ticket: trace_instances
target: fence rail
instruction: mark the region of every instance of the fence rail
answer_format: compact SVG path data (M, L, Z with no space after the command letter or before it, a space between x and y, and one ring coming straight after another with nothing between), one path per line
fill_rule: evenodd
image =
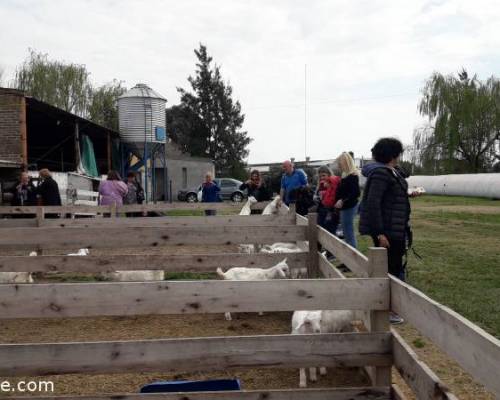
M166 254L141 254L85 256L64 256L52 255L32 257L28 256L0 256L0 272L72 272L93 273L135 270L141 269L150 270L163 270L167 272L214 272L219 267L250 267L269 268L286 258L290 269L300 269L304 267L308 257L308 252L280 254L264 253L249 254L239 253L199 254L170 255Z
M28 400L46 400L50 399L59 400L157 400L262 400L359 400L387 400L391 399L390 390L386 387L356 387L354 388L312 389L299 390L299 389L263 390L212 392L167 393L155 394L154 393L146 394L131 393L111 395L73 396L30 396ZM27 400L27 397L9 397L9 400Z
M292 242L306 239L306 227L293 225L285 226L250 226L242 228L238 226L201 226L179 227L135 227L131 229L126 229L114 227L64 228L11 228L7 234L0 235L0 247L27 249L34 250L38 248L47 249L128 247L128 246L153 247L168 245L232 245L244 243L275 243L278 237L283 242Z
M24 318L145 315L154 314L175 314L241 312L282 311L328 309L382 310L389 308L389 282L387 278L377 279L315 280L225 281L156 281L150 282L23 284L0 284L0 318Z
M388 366L392 364L390 333L355 334L348 333L341 334L283 335L169 339L134 341L32 344L16 344L0 345L0 376L41 376L57 374L88 373L109 373L182 371L186 372L222 370L229 368L283 368L308 367L312 365L353 367L365 365L381 365Z
M233 215L229 216L212 216L208 217L196 216L173 216L151 217L117 218L113 220L113 226L120 227L160 226L169 227L186 227L204 225L229 226L270 226L291 225L295 225L295 218L288 215L260 215L246 216ZM87 227L108 226L112 224L109 218L89 218L63 219L59 218L38 220L33 218L11 219L0 219L0 228L31 227Z
M113 206L70 205L62 206L0 206L0 215L21 214L36 214L38 209L43 209L44 213L71 214L98 214L109 213L114 211L122 213L129 212L167 212L173 210L203 210L207 209L226 210L238 210L242 208L242 203L224 202L219 203L167 203L147 204L125 205L117 207ZM260 202L253 205L251 209L263 209L270 202Z
M452 310L438 303L414 288L391 276L391 304L393 309L456 361L470 374L498 397L500 397L500 381L498 372L500 367L500 341Z

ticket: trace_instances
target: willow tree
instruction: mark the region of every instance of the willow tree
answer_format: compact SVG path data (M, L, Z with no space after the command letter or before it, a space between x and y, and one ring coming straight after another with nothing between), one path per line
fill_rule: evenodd
M498 148L500 140L500 82L494 76L482 82L476 76L470 77L466 71L462 70L457 77L450 75L445 76L435 72L426 83L422 92L423 96L419 104L419 110L421 114L429 118L429 126L417 132L414 138L414 144L420 153L420 158L423 164L439 162L444 168L446 172L451 172L458 163L465 164L467 172L479 172L487 170L499 159Z
M34 97L69 112L82 116L86 115L91 92L90 74L84 65L63 62L49 59L47 54L39 53L34 50L30 49L30 54L20 67L18 67L15 74L14 85L16 89L22 90Z

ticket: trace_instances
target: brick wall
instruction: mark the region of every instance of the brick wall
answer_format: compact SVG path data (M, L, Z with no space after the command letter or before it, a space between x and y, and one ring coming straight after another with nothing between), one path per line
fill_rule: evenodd
M0 88L0 159L15 162L22 162L22 151L20 125L21 102L22 102L24 98L21 92L14 90Z

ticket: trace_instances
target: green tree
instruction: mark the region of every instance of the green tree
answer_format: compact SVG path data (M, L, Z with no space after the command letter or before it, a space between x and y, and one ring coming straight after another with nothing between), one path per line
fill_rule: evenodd
M81 116L85 116L87 112L88 103L91 93L91 86L89 78L90 74L84 65L49 60L47 54L43 54L30 49L30 53L28 57L16 71L15 75L14 84L15 88L26 92L30 95L64 110Z
M125 93L126 89L122 84L123 82L114 79L112 82L101 86L92 90L88 107L88 118L92 121L98 124L114 130L118 132L118 116L117 101L120 96Z
M243 160L247 157L248 153L247 147L251 140L247 135L246 131L241 130L244 120L239 101L232 101L232 87L223 81L219 66L212 63L212 58L208 55L206 47L200 43L199 49L194 51L198 61L196 65L196 75L187 79L191 85L192 93L182 88L177 89L181 96L181 105L174 110L173 123L176 137L182 147L193 155L209 157L214 160L217 173L222 174L229 174L236 177L242 177L245 173ZM183 121L175 121L175 116Z
M462 70L457 77L451 75L445 76L435 72L427 82L423 90L423 97L419 105L419 110L421 114L429 118L430 125L418 130L414 136L414 145L419 152L421 164L428 169L433 165L435 172L453 172L458 170L464 172L479 172L491 169L495 161L499 159L498 151L500 139L500 81L493 76L484 82L480 81L476 76L470 77L466 71Z

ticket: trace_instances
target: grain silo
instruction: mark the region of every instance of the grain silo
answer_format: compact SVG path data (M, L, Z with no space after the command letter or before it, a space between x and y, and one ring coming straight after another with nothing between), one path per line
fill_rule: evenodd
M163 182L167 183L165 150L166 140L166 120L165 107L167 100L148 86L144 84L138 84L118 98L119 126L120 138L126 153L133 154L142 161L135 167L141 167L142 177L147 200L156 200L155 186L155 165L160 161L164 168ZM166 187L164 193L167 193Z

